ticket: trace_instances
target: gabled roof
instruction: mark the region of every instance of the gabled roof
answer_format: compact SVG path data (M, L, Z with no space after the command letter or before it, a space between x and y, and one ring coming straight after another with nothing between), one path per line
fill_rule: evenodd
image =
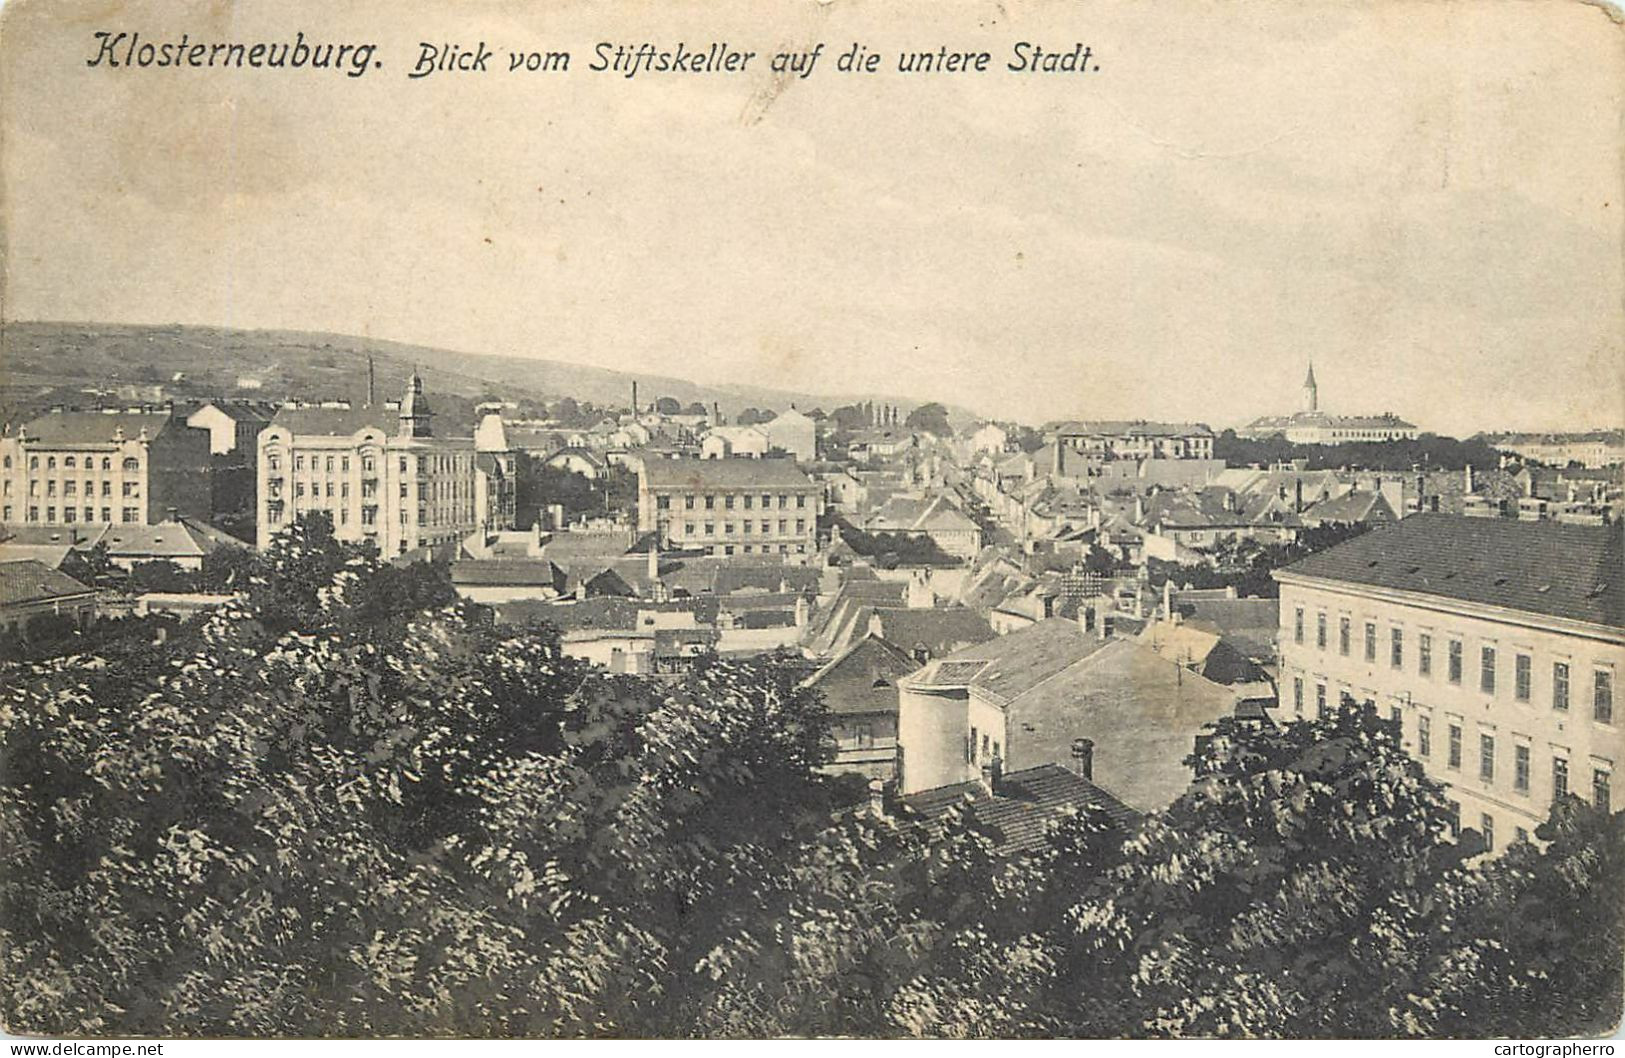
M998 783L997 793L991 793L979 782L970 782L918 792L902 799L907 809L923 818L930 833L940 832L944 816L957 807L966 812L978 823L994 831L997 852L1007 855L1035 852L1043 847L1046 828L1066 811L1099 810L1124 835L1139 825L1140 814L1089 780L1053 763L1004 774Z
M116 558L180 559L199 558L222 548L246 548L246 544L210 527L205 527L188 519L149 525L110 525L97 541L105 544L109 557Z
M920 666L906 651L878 636L866 634L807 678L802 685L822 692L829 712L839 715L853 715L896 712L898 707L896 681Z
M1593 526L1423 513L1378 528L1277 571L1277 579L1311 578L1398 590L1618 628L1625 627L1625 525Z
M450 565L450 576L454 585L469 586L546 587L562 592L566 583L566 572L549 560L526 558L496 558L475 560L459 560Z
M887 641L909 652L922 647L933 656L946 655L960 649L993 639L995 635L987 619L974 610L962 607L936 608L879 608L865 607L855 620L857 635L865 634L877 620L882 635Z
M92 589L64 573L33 560L0 562L0 606L18 605L94 594Z
M1304 521L1314 523L1358 523L1395 520L1395 512L1381 493L1366 491L1352 491L1343 495L1325 500L1309 508L1301 515Z
M936 689L972 687L996 702L1007 703L1098 650L1107 641L1084 633L1076 621L1049 619L982 643L952 653L924 667L911 681ZM972 667L968 662L982 662Z

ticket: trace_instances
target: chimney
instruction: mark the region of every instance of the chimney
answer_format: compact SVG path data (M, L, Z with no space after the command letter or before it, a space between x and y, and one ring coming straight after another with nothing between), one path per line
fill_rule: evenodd
M173 506L166 507L166 522L173 523L178 521L178 509Z
M635 419L639 414L638 393L638 383L634 379L631 384L631 407L632 413Z
M1473 476L1473 468L1470 462L1465 465L1464 474L1464 493L1471 494L1475 492Z
M1073 740L1071 746L1071 755L1074 772L1085 779L1092 780L1094 743L1092 739L1079 737Z
M997 795L1002 787L1003 765L1001 758L995 757L981 766L981 781L983 786L990 795Z
M1294 502L1294 511L1300 513L1304 510L1303 483L1301 478L1295 479Z
M375 405L375 372L374 357L370 354L367 359L367 376L366 403L369 408Z
M647 577L650 582L651 591L657 589L660 585L659 556L657 541L651 540L647 560Z
M1171 602L1171 579L1164 581L1163 590L1163 619L1171 623L1173 619L1173 612Z
M877 777L870 780L868 784L868 811L871 816L879 818L885 815L884 798L884 790L885 784L883 780Z

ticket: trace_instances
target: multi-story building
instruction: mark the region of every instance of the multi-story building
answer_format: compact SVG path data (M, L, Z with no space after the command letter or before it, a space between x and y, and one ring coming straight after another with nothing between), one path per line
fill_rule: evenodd
M258 438L258 541L261 548L305 511L326 511L331 515L336 536L346 540L371 540L385 557L453 543L474 533L510 527L512 518L512 454L507 452L485 453L474 437L434 437L421 379L413 375L401 402L357 407L284 407ZM501 434L481 424L482 440ZM491 481L498 472L506 476L507 486Z
M0 522L16 524L154 524L180 515L208 519L211 512L210 434L206 430L191 428L168 410L135 410L123 411L54 411L28 422L13 435L0 438Z
M1486 439L1496 450L1516 455L1523 459L1556 467L1565 467L1575 464L1592 469L1625 464L1625 431L1609 430L1573 433L1533 434L1490 434Z
M817 522L822 510L823 489L788 459L723 458L645 460L639 478L639 531L658 532L661 545L681 549L702 549L713 555L756 554L805 555L817 551Z
M1304 383L1301 409L1290 415L1265 416L1256 419L1237 431L1239 437L1258 439L1278 435L1295 444L1337 444L1355 442L1379 442L1416 439L1419 435L1418 427L1388 412L1377 415L1331 415L1319 409L1318 388L1311 362Z
M1280 587L1281 712L1287 719L1312 716L1348 698L1370 704L1401 723L1405 745L1430 776L1448 785L1462 825L1481 831L1493 847L1527 837L1546 816L1555 797L1569 792L1611 806L1612 772L1625 761L1625 732L1615 708L1615 686L1625 659L1625 557L1620 526L1581 526L1427 513L1384 526L1276 572Z
M1066 449L1057 457L1064 463L1069 457L1090 461L1168 459L1212 459L1214 432L1204 424L1151 422L1140 420L1066 422L1055 427L1051 432L1058 449Z

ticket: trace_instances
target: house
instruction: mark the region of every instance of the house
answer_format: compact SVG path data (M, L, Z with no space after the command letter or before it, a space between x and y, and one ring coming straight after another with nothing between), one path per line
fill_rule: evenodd
M494 558L482 560L460 559L450 565L450 577L457 594L471 601L489 605L527 599L543 600L557 598L568 591L568 579L566 571L551 561L543 558Z
M1615 687L1625 660L1625 532L1620 525L1594 526L1423 513L1386 525L1275 571L1279 585L1282 715L1307 719L1346 699L1370 704L1397 723L1405 746L1431 777L1446 784L1462 825L1480 830L1493 849L1530 834L1547 816L1554 799L1570 792L1610 809L1612 773L1625 763L1625 728L1615 707Z
M193 428L169 410L134 409L127 411L54 411L25 423L15 435L0 437L0 523L11 525L149 525L181 514L207 520L212 512L210 430Z
M886 533L928 538L944 553L966 560L973 559L982 547L982 533L977 523L940 493L929 498L893 496L864 522L865 531L873 534Z
M996 760L1009 771L1070 761L1077 746L1092 746L1091 775L1127 805L1144 813L1163 809L1186 790L1192 777L1186 761L1207 726L1237 711L1236 693L1117 633L1108 621L1086 629L1086 620L1052 619L937 659L899 682L900 789L904 795L979 778L983 765Z
M187 416L186 423L189 427L206 430L210 438L210 453L216 456L237 456L251 465L255 460L258 434L269 425L276 412L276 407L262 402L217 400L205 403Z
M869 777L890 780L895 774L897 722L897 680L920 666L910 653L872 632L861 637L803 681L802 686L820 692L831 717L831 732L837 747L836 759L823 769L830 773L858 772Z
M1349 524L1379 525L1395 521L1399 516L1382 493L1371 491L1350 491L1340 496L1325 500L1310 507L1299 516L1303 525L1310 526Z
M604 457L590 449L565 447L553 452L542 460L542 465L556 469L578 474L593 482L608 474L608 465Z
M109 525L90 541L88 546L105 545L108 558L115 565L129 570L142 563L168 561L185 570L200 570L206 556L221 549L246 550L247 545L201 521L189 518L180 519L144 526Z
M988 453L999 454L1004 452L1009 442L1009 432L996 423L988 422L978 426L966 436L966 446L970 453Z
M80 629L88 627L96 617L96 595L94 590L71 577L38 561L24 559L0 562L0 632L27 638L31 627L52 619L67 619Z
M792 407L757 428L766 435L769 449L777 449L786 453L799 462L806 463L814 461L817 457L817 426L810 417Z
M746 426L714 427L703 435L700 442L701 457L705 459L760 458L766 455L771 445L767 433L760 426Z

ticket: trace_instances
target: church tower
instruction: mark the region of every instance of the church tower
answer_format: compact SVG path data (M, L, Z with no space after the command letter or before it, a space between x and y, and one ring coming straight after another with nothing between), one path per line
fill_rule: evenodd
M398 435L402 437L431 437L431 420L433 413L429 407L424 395L422 377L414 369L399 408L399 426Z
M1307 413L1314 413L1318 411L1318 389L1313 369L1312 361L1310 361L1302 392L1302 412Z

